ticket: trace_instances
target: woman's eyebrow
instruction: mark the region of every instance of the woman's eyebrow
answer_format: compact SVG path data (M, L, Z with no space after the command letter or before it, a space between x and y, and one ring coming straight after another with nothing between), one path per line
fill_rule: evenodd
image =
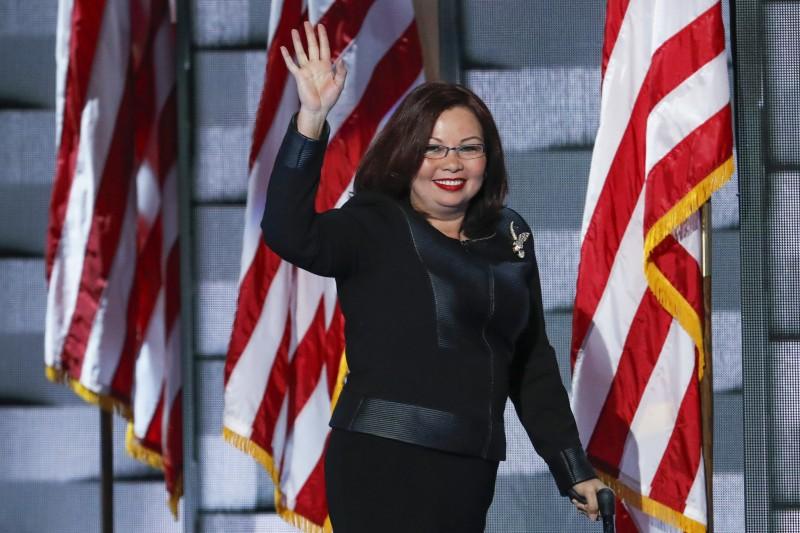
M483 141L483 138L479 136L475 135L476 136L469 136L462 139L461 140L462 143L467 140L473 139L477 139L478 140ZM441 143L443 143L444 142L440 139L432 136L428 139L434 141Z

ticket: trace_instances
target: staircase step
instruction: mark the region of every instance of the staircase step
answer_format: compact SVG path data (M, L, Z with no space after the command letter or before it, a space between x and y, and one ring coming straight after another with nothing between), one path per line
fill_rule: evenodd
M100 476L100 458L99 411L97 407L85 403L81 405L50 407L0 407L0 434L14 436L0 441L0 478L6 482L58 482L97 480ZM144 477L161 476L158 471L128 456L125 450L125 441L127 422L119 416L114 416L113 435L114 477Z
M57 482L10 482L4 479L0 484L0 514L3 518L3 531L16 532L101 533L101 498L99 481L61 483ZM173 519L167 504L167 495L162 481L116 481L114 485L114 531L118 533L139 533L143 532L180 533L184 531L182 521Z

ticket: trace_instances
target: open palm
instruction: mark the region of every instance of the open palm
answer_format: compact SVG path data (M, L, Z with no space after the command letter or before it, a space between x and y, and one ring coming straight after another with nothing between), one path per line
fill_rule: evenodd
M281 47L281 52L287 67L296 81L301 110L311 115L325 117L338 99L343 89L347 71L341 58L336 63L335 68L331 60L329 43L325 29L321 24L316 27L320 39L315 35L314 28L309 22L305 22L304 27L307 43L307 53L304 49L298 30L292 30L292 37L296 60L296 64L285 47Z

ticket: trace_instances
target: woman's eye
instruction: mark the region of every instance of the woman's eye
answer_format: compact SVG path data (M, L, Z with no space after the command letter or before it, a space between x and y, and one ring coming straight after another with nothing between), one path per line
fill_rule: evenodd
M442 147L439 145L427 145L425 149L425 153L428 154L435 154L440 152Z
M460 151L471 154L472 153L476 153L480 152L482 147L479 145L464 145L460 147Z

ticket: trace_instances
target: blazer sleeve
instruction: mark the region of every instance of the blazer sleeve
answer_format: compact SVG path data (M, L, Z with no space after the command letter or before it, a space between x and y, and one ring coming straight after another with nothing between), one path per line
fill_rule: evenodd
M362 232L362 224L350 209L334 209L321 213L315 211L315 202L329 131L327 122L320 139L316 140L305 137L297 131L295 115L289 126L277 155L268 186L265 207L261 223L262 235L266 244L282 258L303 269L322 276L335 277L345 277L351 275L359 265L359 242Z
M561 380L555 353L546 335L539 274L532 241L526 251L532 266L532 273L529 278L530 312L528 324L517 342L511 369L510 396L520 419L536 451L547 463L562 496L576 483L596 477L594 470L588 460L581 445L574 417L569 404L568 396ZM530 228L519 218L522 231L530 232Z

